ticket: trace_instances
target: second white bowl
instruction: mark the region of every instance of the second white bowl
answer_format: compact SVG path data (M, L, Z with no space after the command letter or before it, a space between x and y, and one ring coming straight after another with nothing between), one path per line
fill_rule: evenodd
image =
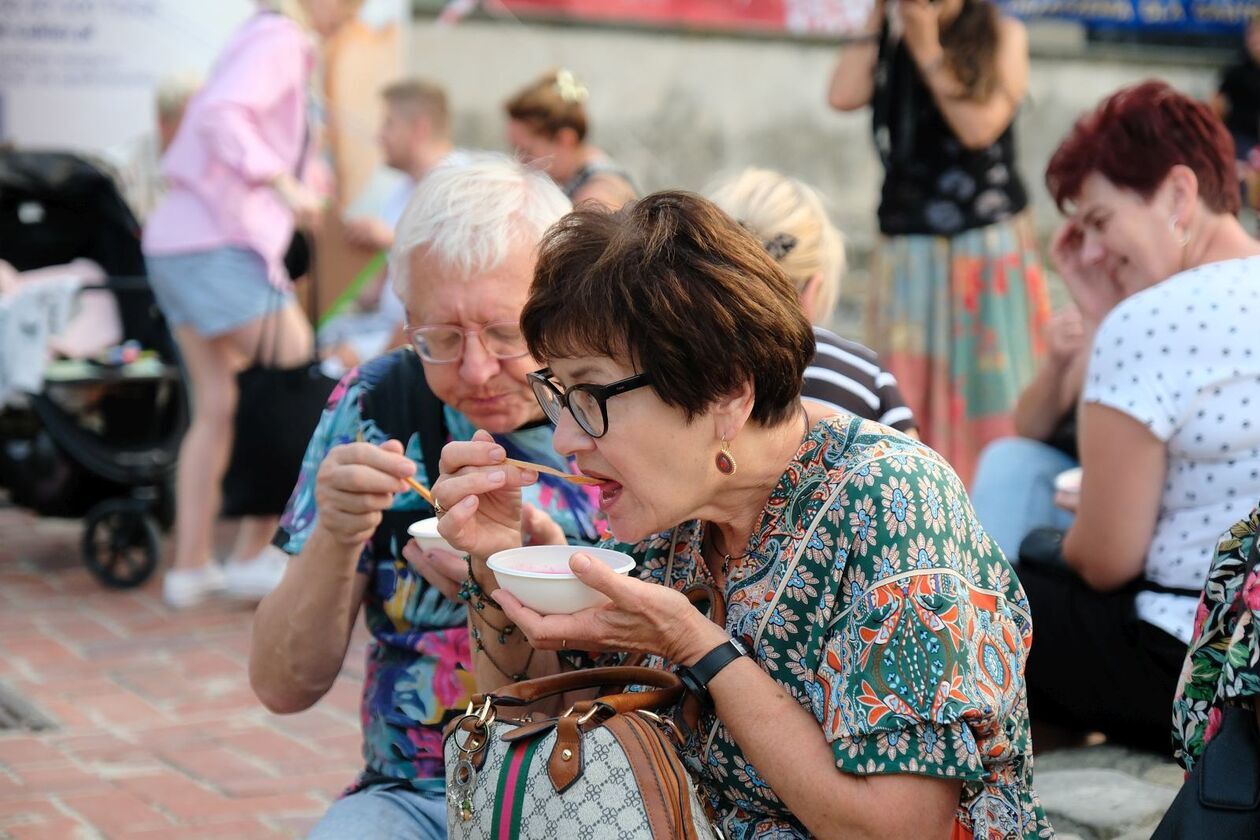
M438 533L437 526L438 521L435 516L412 523L408 528L408 532L422 550L428 551L435 550L444 550L459 553Z

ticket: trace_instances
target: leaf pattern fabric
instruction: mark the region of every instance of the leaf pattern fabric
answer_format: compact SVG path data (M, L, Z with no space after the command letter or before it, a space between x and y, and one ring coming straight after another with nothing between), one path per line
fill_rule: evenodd
M858 775L915 774L963 781L956 819L962 836L1036 838L1054 834L1032 788L1032 759L1023 671L1033 633L1026 598L1008 563L977 521L959 479L940 456L915 441L870 422L843 415L815 425L776 486L749 543L749 553L726 582L727 630L746 644L761 667L818 720L840 770ZM729 838L802 838L810 835L712 714L689 733L683 754ZM710 577L703 559L704 525L695 520L633 546L615 546L638 557L641 577L680 589Z

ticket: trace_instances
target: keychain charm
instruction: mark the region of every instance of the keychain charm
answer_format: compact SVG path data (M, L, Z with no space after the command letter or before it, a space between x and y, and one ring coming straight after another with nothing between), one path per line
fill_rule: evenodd
M477 772L473 764L466 758L461 758L455 765L447 794L449 807L458 811L460 818L463 822L469 822L472 818L472 793L476 778Z

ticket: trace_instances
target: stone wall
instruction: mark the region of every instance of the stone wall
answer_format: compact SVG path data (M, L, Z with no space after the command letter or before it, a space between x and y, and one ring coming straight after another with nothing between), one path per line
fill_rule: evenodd
M833 327L853 338L865 337L861 324L868 256L876 234L874 215L883 174L869 136L869 111L840 115L826 105L826 89L839 48L819 42L472 20L447 29L421 19L414 25L408 59L411 71L445 83L451 95L457 143L473 147L504 149L503 102L518 88L556 65L570 68L589 86L592 140L629 168L645 191L674 186L700 190L718 174L751 165L777 168L820 188L849 243L849 266ZM1048 157L1077 116L1112 90L1157 75L1195 96L1206 97L1213 88L1217 64L1228 57L1168 48L1136 50L1084 48L1077 31L1043 25L1032 30L1033 56L1029 97L1017 120L1021 167L1032 194L1038 233L1046 239L1059 221L1040 179ZM1062 290L1052 284L1053 298L1062 299Z
M503 148L502 102L517 88L554 65L570 67L589 86L594 141L627 165L647 190L670 186L701 189L716 173L749 165L769 166L799 177L820 188L830 200L834 216L859 250L871 241L881 172L869 137L869 112L839 115L825 103L826 86L838 51L833 45L809 42L469 20L447 29L421 19L414 27L408 63L412 71L444 82L452 96L458 142L471 146ZM1216 71L1209 60L1160 48L1113 59L1053 43L1038 49L1036 30L1030 95L1018 121L1022 168L1033 190L1039 227L1044 233L1056 220L1039 177L1050 154L1077 115L1116 88L1156 75L1198 97L1211 91Z

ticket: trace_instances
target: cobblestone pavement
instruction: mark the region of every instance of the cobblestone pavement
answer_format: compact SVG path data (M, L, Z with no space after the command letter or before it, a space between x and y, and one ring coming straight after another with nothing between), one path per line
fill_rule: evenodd
M0 837L17 840L111 838L263 838L303 836L360 767L358 712L364 633L352 642L343 674L329 694L311 711L283 718L266 712L251 693L246 672L251 616L248 606L222 602L176 613L160 604L156 577L139 590L111 591L96 583L79 560L80 523L37 519L11 507L0 507L0 689L29 703L54 725L42 732L0 730Z
M250 623L249 607L222 601L177 614L160 604L155 579L137 591L109 591L97 583L80 564L78 523L37 519L11 507L0 507L0 687L46 715L53 727L41 732L0 731L0 838L74 840L93 838L250 838L302 836L359 768L358 698L362 674L361 653L366 637L360 627L337 685L314 709L295 716L274 716L262 709L248 687L246 668ZM1180 785L1181 771L1169 761L1104 745L1044 754L1036 759L1036 787L1064 840L1145 840Z
M1035 787L1054 824L1060 840L1147 840L1180 787L1183 776L1183 770L1170 760L1109 745L1057 751L1037 756L1035 763Z

